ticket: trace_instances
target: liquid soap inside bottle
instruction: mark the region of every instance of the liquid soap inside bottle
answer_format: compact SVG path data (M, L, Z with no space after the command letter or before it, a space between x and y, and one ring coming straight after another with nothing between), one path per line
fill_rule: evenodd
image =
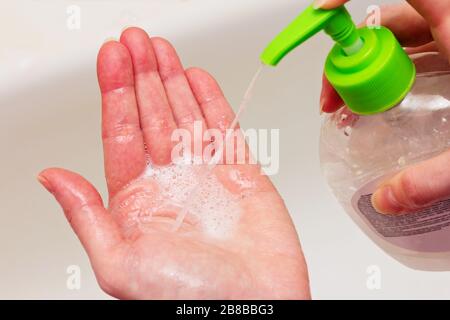
M394 216L378 214L371 204L371 196L378 184L408 166L433 157L450 149L450 67L446 59L436 53L418 54L412 57L417 69L416 80L408 95L395 107L385 112L368 116L355 115L345 107L333 114L326 117L322 126L320 148L322 170L332 190L339 201L352 218L373 241L390 255L402 263L415 269L432 270L450 270L450 200L445 200L417 212Z

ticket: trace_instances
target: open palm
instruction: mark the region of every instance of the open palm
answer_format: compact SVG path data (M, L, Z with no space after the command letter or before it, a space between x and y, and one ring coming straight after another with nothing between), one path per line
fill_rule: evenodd
M120 42L112 41L104 44L98 56L98 74L103 102L103 120L102 126L106 176L110 199L106 210L98 193L92 185L78 175L62 169L46 169L39 176L39 180L57 199L88 254L100 286L112 296L129 299L220 299L309 298L308 276L306 266L295 229L281 198L267 177L261 174L258 165L219 165L209 173L206 166L181 166L172 164L171 155L173 147L172 132L179 127L193 132L195 121L201 121L204 128L216 128L222 131L231 124L234 115L215 80L199 68L184 70L174 48L162 38L149 38L145 31L131 27L122 34ZM200 200L192 202L192 188L199 183L201 187L195 193ZM177 224L177 218L184 210L187 216Z

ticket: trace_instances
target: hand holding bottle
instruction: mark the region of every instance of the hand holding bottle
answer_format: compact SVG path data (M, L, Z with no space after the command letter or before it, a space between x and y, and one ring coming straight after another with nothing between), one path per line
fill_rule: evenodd
M450 150L434 158L408 168L383 183L374 194L372 201L379 212L390 214L409 212L426 206L437 201L450 197L450 171L447 166L450 161ZM423 0L411 0L404 4L385 6L381 8L381 24L389 28L396 36L409 53L436 51L440 52L450 59L450 2L443 0L430 2ZM321 112L334 113L344 105L342 100L324 76L321 98ZM349 0L317 0L315 4L316 8L330 9L344 4Z

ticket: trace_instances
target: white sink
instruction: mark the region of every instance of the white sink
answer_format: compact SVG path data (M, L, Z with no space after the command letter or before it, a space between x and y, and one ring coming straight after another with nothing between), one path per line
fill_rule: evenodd
M1 221L0 240L0 298L108 298L97 286L86 255L55 201L34 179L41 169L51 166L64 167L80 173L96 185L106 199L100 131L100 102L95 72L96 52L106 37L117 36L126 25L139 25L154 35L165 36L175 44L186 66L201 66L211 71L218 79L233 105L237 106L251 77L258 67L258 56L268 41L306 6L309 0L229 0L73 1L15 0L3 5L2 16L3 29L0 56L0 133L2 139L0 202ZM318 138L320 123L318 100L320 90L322 65L331 42L325 35L320 35L304 45L284 61L277 69L265 70L257 86L252 103L241 122L244 128L279 128L281 136L280 173L272 178L284 198L296 224L310 268L312 293L315 298L450 298L450 274L412 271L400 265L384 254L361 233L340 208L327 188L320 173L318 158ZM82 271L81 290L68 290L66 269L71 265L78 265ZM81 9L81 29L72 31L67 26L67 8L74 3ZM381 269L381 290L369 290L366 285L368 268L374 264ZM358 21L371 1L359 0L349 6Z

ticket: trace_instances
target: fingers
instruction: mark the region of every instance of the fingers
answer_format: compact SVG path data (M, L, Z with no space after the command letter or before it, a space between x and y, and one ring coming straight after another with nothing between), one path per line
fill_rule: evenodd
M322 86L320 101L320 113L334 113L344 105L344 102L328 80L325 75L323 75Z
M432 34L442 52L446 55L449 60L450 56L450 2L446 0L437 0L432 2L424 0L409 0L408 2L416 9L419 14L423 16L428 23L431 29Z
M342 5L349 1L350 0L315 0L313 4L314 8L328 9L332 9Z
M144 171L146 164L144 141L140 127L139 116L135 94L132 60L126 47L118 42L113 41L104 44L99 53L97 65L98 78L102 96L102 132L105 160L105 171L109 192L111 197L132 180L136 178Z
M160 38L152 38L151 40L154 48L159 68L159 73L164 85L169 102L171 106L174 117L178 127L186 130L191 138L190 146L185 145L182 152L182 156L192 156L196 159L203 159L203 150L206 142L203 136L206 128L206 124L199 106L190 87L180 60L173 46L167 40ZM172 157L178 157L178 155L172 155Z
M204 121L203 116L186 78L182 64L173 46L167 41L161 38L152 38L152 43L155 50L159 68L159 72L165 87L168 98L178 127L186 128L190 128L195 121Z
M422 16L413 8L408 4L395 5L383 6L381 12L381 24L391 30L396 36L403 46L409 47L413 47L425 45L433 40L428 24ZM338 110L344 103L337 93L325 77L324 76L320 102L321 112L328 113L332 113Z
M222 161L227 164L247 164L250 156L248 147L244 137L239 129L233 135L227 131L231 126L235 118L235 114L225 97L219 85L213 77L205 71L198 68L191 68L186 71L187 78L204 116L209 129L218 129L220 136L214 136L215 146L215 151L220 150ZM238 129L238 126L233 129Z
M435 41L427 43L427 44L416 47L405 48L405 52L406 51L408 55L411 55L419 53L432 52L437 52L440 50L439 49L437 45ZM418 67L417 62L417 58L416 61L415 59L416 67ZM417 70L418 74L420 71L421 70Z
M198 68L191 68L186 71L186 75L195 97L199 104L206 121L209 128L217 128L224 132L230 127L235 116L234 112L225 97L219 85L211 75L205 71Z
M434 54L419 55L414 58L414 62L416 66L417 73L422 73L441 72L446 72L450 71L450 66L447 59L444 55L439 53L435 50L433 50L433 46L431 45L426 48L424 46L423 49L428 51L422 51L425 52L430 52L434 51Z
M437 201L443 200L450 197L450 172L448 169L450 161L450 152L447 152L437 157L411 167L398 174L388 181L382 184L374 194L372 200L374 207L381 213L390 214L394 214L410 212L427 206Z
M93 264L104 264L111 252L122 240L118 227L110 215L106 212L99 194L92 185L79 175L62 169L47 169L39 174L38 179L43 186L51 193L53 194L63 209L67 219L87 252Z
M450 13L449 4L447 0L435 1L439 4L430 5L429 1L425 0L412 0L408 1L417 9L417 11L408 4L402 4L383 6L381 13L381 25L390 29L404 46L413 47L425 44L433 40L430 30L429 24L436 20L439 15L444 16ZM344 4L349 0L316 0L314 4L314 8L332 9ZM442 33L444 32L450 36L450 31L447 31L449 25L445 23L442 27Z
M417 47L431 42L433 39L432 35L430 31L430 27L426 20L411 6L407 3L402 4L386 5L381 8L381 24L391 30L399 41L404 47Z
M137 28L129 28L122 33L120 41L128 48L133 63L135 87L140 117L140 122L148 152L153 164L160 165L166 165L170 163L171 159L170 157L172 148L171 135L176 128L176 124L167 98L164 86L158 72L158 66L155 53L149 37L144 30Z

